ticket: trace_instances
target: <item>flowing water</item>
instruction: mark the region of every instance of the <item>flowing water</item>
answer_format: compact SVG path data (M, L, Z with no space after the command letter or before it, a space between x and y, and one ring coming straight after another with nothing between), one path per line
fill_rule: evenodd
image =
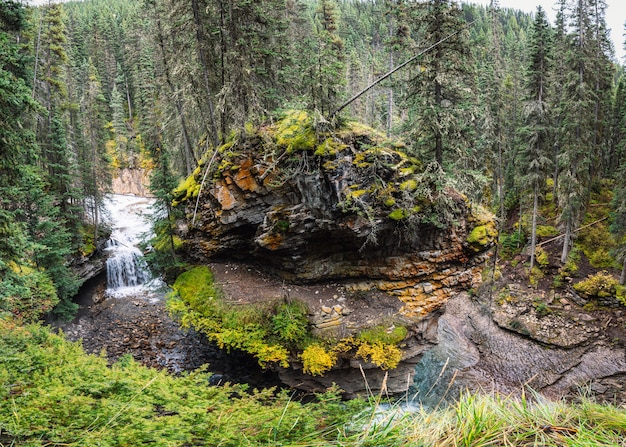
M142 240L150 236L151 228L149 219L152 214L152 207L154 199L142 197L118 195L108 195L104 201L105 215L109 221L113 231L106 245L106 250L109 254L107 261L107 295L115 297L134 296L143 296L149 299L160 299L155 294L164 285L160 280L153 277L141 251L138 247Z
M94 278L86 283L75 300L81 306L77 315L72 322L52 321L52 325L62 330L67 338L73 341L82 340L83 347L88 353L98 354L105 352L111 364L127 354L146 366L165 369L174 373L193 370L207 363L212 372L211 383L217 384L221 381L241 382L249 383L252 387L261 388L280 385L273 372L261 370L257 362L248 355L220 350L203 336L191 330L183 332L166 311L166 295L169 289L159 278L154 278L138 246L152 233L149 218L152 214L154 199L121 195L108 195L104 201L103 219L111 226L112 232L106 248L108 256L106 278L102 275Z

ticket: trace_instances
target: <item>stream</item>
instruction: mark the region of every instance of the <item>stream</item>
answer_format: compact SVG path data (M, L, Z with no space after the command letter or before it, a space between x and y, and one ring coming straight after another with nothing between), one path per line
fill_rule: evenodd
M254 387L266 387L279 385L278 379L270 372L263 371L254 360L244 353L228 352L219 349L202 335L190 330L181 330L176 322L168 314L165 303L169 287L159 278L153 276L138 245L150 235L151 227L149 220L154 199L134 196L108 195L104 203L104 213L112 232L105 249L108 257L106 272L86 282L74 299L80 308L75 318L70 322L52 321L50 325L61 330L70 341L81 341L86 352L106 356L110 363L114 363L124 356L131 356L137 361L147 366L167 370L175 374L196 369L203 365L208 365L208 370L213 372L210 383L215 384L225 381L236 383L247 383Z

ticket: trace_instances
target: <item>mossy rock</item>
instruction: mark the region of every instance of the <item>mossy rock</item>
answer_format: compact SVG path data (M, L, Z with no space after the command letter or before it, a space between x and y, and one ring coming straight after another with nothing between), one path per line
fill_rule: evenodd
M619 282L612 275L605 271L588 276L585 280L578 283L573 286L576 291L585 297L592 298L596 297L600 298L617 297L617 289L619 286Z
M316 149L316 138L315 131L312 124L312 120L310 116L306 111L298 110L293 110L288 112L277 124L274 131L274 137L277 145L283 148L289 153L296 151L303 151Z
M497 231L494 222L490 222L474 227L468 236L466 240L469 246L473 251L478 252L483 251L487 247L492 244L495 240L497 235Z

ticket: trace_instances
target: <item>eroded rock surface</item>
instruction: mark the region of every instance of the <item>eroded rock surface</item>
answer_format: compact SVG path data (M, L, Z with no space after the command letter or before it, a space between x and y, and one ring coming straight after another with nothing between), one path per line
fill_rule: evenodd
M149 187L149 173L145 169L137 168L121 168L116 171L112 181L111 189L114 194L133 195L144 197L150 197L151 193Z
M626 349L624 344L626 315L623 311L614 312L598 311L591 313L567 304L557 303L551 309L551 315L539 312L530 303L528 309L519 303L515 306L511 304L488 300L486 293L479 298L463 293L448 301L444 315L439 320L438 345L428 353L430 363L417 366L426 369L434 366L436 372L425 378L422 388L428 389L434 381L434 377L447 362L447 371L438 384L437 400L447 391L449 396L458 395L458 391L467 388L473 391L497 391L506 395L517 395L530 388L552 398L575 397L582 391L617 405L626 403L626 388L623 379L626 375Z

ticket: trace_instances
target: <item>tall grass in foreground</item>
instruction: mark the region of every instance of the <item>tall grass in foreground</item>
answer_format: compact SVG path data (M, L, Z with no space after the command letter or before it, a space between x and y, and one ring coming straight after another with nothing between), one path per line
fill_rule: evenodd
M503 397L495 395L466 393L462 395L456 403L444 408L432 410L420 408L407 412L398 406L378 413L376 417L363 426L364 431L351 434L345 432L346 445L373 446L457 446L469 447L498 446L586 446L590 447L613 446L626 446L626 405L618 407L596 403L584 397L579 403L553 402L534 395L531 403L524 394L521 398Z

